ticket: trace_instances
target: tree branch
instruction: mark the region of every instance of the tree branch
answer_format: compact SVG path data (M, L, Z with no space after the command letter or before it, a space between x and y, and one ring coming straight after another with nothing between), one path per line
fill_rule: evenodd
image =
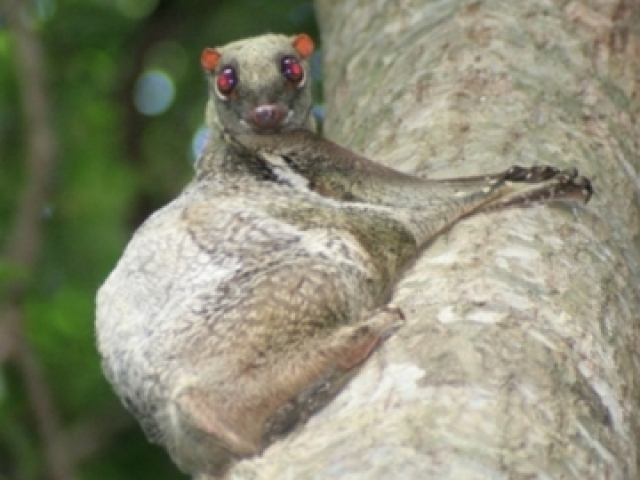
M28 28L26 20L26 2L19 0L6 0L3 5L7 23L14 36L16 53L16 69L21 90L25 127L27 180L17 206L16 213L4 250L5 259L10 264L29 274L34 269L39 257L42 233L42 212L48 192L56 158L54 133L51 126L43 49L38 37ZM60 440L60 424L50 390L46 383L42 369L34 352L22 334L23 312L23 302L30 280L29 275L12 280L5 289L0 318L4 320L0 330L0 346L3 352L1 360L14 357L24 379L30 406L33 411L42 443L49 476L55 480L70 480L74 478L73 469L64 445Z
M41 237L41 214L49 188L49 182L55 163L55 138L51 127L47 89L45 85L46 72L44 66L44 55L38 38L25 25L23 13L24 2L17 0L6 0L5 5L5 12L8 24L15 38L17 75L22 86L21 93L24 115L27 149L26 157L28 181L21 197L5 251L6 258L20 267L32 268L37 260Z

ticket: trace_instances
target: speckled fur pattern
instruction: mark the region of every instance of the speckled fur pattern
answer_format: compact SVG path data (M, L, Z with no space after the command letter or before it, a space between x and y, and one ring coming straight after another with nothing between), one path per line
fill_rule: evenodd
M550 167L529 168L515 167L498 174L442 181L427 181L386 168L317 136L308 129L311 100L308 83L296 92L284 87L277 64L282 55L297 55L289 37L270 35L234 43L220 49L222 65L237 65L240 82L236 99L220 100L212 91L207 112L211 129L209 143L197 164L195 177L178 198L149 218L133 237L118 264L99 291L97 301L97 340L106 375L124 403L140 422L150 440L164 445L177 465L187 473L220 475L237 459L259 453L269 443L325 403L377 346L402 324L402 313L387 304L388 293L399 273L431 238L460 219L476 212L536 201L587 200L591 184L575 172L562 172ZM253 132L248 128L245 116L261 102L280 102L290 111L279 132Z

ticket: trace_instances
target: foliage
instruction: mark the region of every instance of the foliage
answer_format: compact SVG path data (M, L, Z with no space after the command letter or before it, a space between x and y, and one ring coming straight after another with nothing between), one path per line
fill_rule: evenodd
M93 336L94 296L97 288L115 264L133 230L153 211L176 195L191 176L192 140L202 123L206 90L198 62L201 47L221 45L231 40L270 31L289 33L305 31L317 37L311 3L298 0L234 0L179 2L175 0L32 0L25 14L44 47L52 123L57 143L57 161L48 202L42 210L43 231L37 264L27 271L0 257L0 290L16 277L28 283L21 303L24 335L44 373L44 386L51 396L62 427L64 447L74 461L75 478L91 480L127 478L183 479L162 450L147 443L137 425L124 413L101 374ZM21 194L30 180L25 164L26 121L19 99L23 81L16 73L17 40L0 17L0 246L8 241ZM52 478L43 455L44 441L37 433L40 420L34 413L25 375L10 357L0 365L0 480L24 480ZM158 71L175 93L166 109L154 115L141 114L133 98L145 73Z

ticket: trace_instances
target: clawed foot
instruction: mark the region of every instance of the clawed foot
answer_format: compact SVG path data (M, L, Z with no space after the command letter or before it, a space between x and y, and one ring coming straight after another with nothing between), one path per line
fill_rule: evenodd
M574 168L563 170L550 166L523 167L515 165L506 170L503 178L505 182L541 183L540 187L521 194L519 203L523 204L537 202L546 202L554 200L579 200L587 203L593 194L593 188L589 179L579 175L578 170Z
M507 181L531 183L538 183L552 178L562 172L558 168L550 166L544 166L522 167L518 165L512 165L504 174L504 180Z

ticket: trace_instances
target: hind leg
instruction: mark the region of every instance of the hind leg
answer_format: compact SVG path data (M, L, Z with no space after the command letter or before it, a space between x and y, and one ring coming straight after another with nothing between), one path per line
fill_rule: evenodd
M288 402L279 407L276 411L265 423L264 434L269 443L292 430L298 425L320 410L332 400L358 371L357 367L369 357L378 345L391 335L398 328L403 324L404 316L399 308L388 306L377 311L366 320L358 324L346 326L341 329L327 341L326 345L319 347L320 352L326 349L328 355L335 355L336 362L314 382L309 385Z
M193 386L183 389L176 398L177 414L175 421L185 431L193 431L208 444L210 448L216 447L216 451L227 450L230 457L244 457L259 453L269 441L288 430L323 406L335 396L360 364L369 357L376 347L403 323L403 315L399 309L389 307L379 310L365 320L352 324L340 326L323 336L280 358L263 368L257 368L242 374L225 385L201 387Z

